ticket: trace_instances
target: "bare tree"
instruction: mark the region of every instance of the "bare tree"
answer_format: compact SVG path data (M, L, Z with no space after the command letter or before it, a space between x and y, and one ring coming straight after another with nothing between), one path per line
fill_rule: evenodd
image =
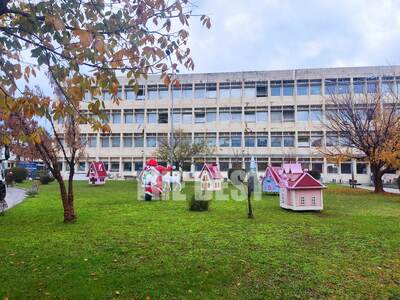
M168 161L170 160L172 155L173 164L179 169L181 176L181 180L183 177L183 166L185 162L191 161L193 157L204 156L210 155L214 151L212 147L209 147L206 139L201 143L193 143L187 133L186 133L181 129L176 129L173 133L173 139L170 140L166 138L159 141L159 146L155 152L155 156L161 160Z
M334 93L327 100L325 127L330 131L338 134L338 138L332 146L323 149L324 154L329 158L341 158L339 160L357 158L364 158L369 161L373 177L373 181L376 193L383 192L383 187L382 176L395 168L400 167L400 144L398 140L400 129L400 105L399 94L394 91L394 83L390 91L383 91L377 88L379 83L375 81L374 85L377 89L370 91L366 91L361 94L355 94L351 92L341 93Z

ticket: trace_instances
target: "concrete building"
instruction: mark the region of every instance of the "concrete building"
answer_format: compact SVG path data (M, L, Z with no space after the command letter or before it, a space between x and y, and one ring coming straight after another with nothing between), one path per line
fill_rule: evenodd
M278 166L285 162L300 162L304 168L320 171L325 182L337 181L348 182L353 171L358 182L369 183L371 175L368 162L362 160L343 162L338 166L322 156L321 147L337 144L338 134L327 131L323 124L325 118L324 113L329 107L328 95L333 92L345 93L349 90L355 93L384 88L396 80L400 85L400 78L394 75L400 73L400 66L384 67L333 68L198 74L185 74L177 75L182 86L170 90L160 81L159 76L143 81L137 94L128 86L126 78L120 78L121 88L119 92L122 100L119 105L112 103L108 92L104 91L103 95L112 130L112 135L104 135L92 132L89 125L81 125L82 138L87 140L87 161L77 166L78 177L86 172L91 160L102 160L111 174L118 178L126 178L136 176L143 166L144 161L153 154L160 139L167 138L170 130L172 116L174 128L182 128L193 142L205 141L216 149L212 156L196 158L186 164L184 168L187 177L191 171L200 171L205 159L209 163L217 163L225 176L229 168L242 166L249 169L251 156L255 157L260 175L265 171L267 165ZM390 180L395 174L388 174L386 180ZM84 106L81 113L87 113Z

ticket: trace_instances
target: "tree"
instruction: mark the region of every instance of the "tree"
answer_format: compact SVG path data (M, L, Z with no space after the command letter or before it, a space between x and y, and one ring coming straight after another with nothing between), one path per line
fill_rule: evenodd
M386 173L400 166L400 94L396 93L393 88L389 91L382 91L377 89L371 92L366 92L362 94L347 93L341 94L337 93L332 95L327 100L326 120L325 125L329 131L336 132L339 136L336 144L323 150L326 156L330 158L338 157L340 160L356 158L365 158L369 161L373 177L373 181L376 193L383 192L383 187L382 176ZM373 83L378 87L378 82Z
M183 177L183 167L185 162L191 162L192 158L200 156L207 156L213 152L213 148L208 146L206 139L201 143L192 143L190 136L181 129L177 129L173 131L173 139L164 139L159 142L159 145L155 152L155 156L161 160L166 161L171 161L172 157L172 163L179 169L181 176L181 181Z
M190 18L196 16L192 11L192 7L188 0L140 0L132 1L110 0L40 0L36 1L22 0L0 0L0 87L3 93L0 94L0 109L2 121L17 115L22 126L30 125L31 120L45 118L51 123L51 131L46 133L43 128L23 130L17 139L41 145L41 139L53 139L65 160L71 165L77 161L73 152L63 152L62 141L53 125L58 119L64 119L75 130L79 123L88 122L94 131L111 132L106 122L106 117L101 111L104 107L103 91L110 93L113 102L117 103L121 100L118 96L119 83L116 75L125 74L137 93L139 87L137 81L141 78L147 79L148 74L159 74L167 86L170 82L169 71L178 72L178 64L190 69L195 68L187 45L189 34L188 30ZM24 80L28 85L32 75L35 76L39 70L47 76L56 97L51 99L26 86L22 88ZM39 153L44 162L52 159L44 147ZM202 15L199 21L208 28L211 26L209 17ZM74 212L63 218L65 222L73 221L76 217ZM82 106L88 109L90 117L79 114ZM62 185L59 192L63 194ZM28 62L26 56L30 54Z

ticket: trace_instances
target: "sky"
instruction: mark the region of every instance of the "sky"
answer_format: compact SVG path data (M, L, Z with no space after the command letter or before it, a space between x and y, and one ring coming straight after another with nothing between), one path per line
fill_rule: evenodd
M400 64L400 0L250 0L195 0L196 11L208 14L212 20L212 26L210 30L200 26L196 20L192 20L190 31L190 46L196 66L194 72L212 72L290 69L302 68L386 65Z

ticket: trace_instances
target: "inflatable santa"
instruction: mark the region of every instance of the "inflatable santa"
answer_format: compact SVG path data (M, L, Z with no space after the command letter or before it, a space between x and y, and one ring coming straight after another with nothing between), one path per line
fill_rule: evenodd
M163 176L174 169L171 165L166 167L159 165L156 159L152 158L147 161L144 169L143 182L145 186L147 195L149 192L149 186L151 186L152 195L157 198L161 197L160 196L163 191Z

